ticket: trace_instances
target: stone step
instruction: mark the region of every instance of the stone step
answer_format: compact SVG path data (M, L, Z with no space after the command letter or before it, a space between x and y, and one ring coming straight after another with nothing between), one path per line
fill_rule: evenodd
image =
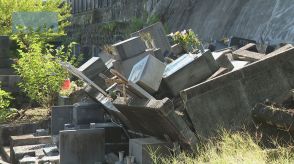
M52 143L51 136L35 136L32 134L27 134L29 135L12 136L10 138L10 145L11 147L18 146L30 145L43 144L50 144Z

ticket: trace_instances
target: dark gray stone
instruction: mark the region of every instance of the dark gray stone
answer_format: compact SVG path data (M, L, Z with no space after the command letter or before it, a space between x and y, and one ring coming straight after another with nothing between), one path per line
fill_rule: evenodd
M76 125L80 125L94 123L103 123L104 121L104 111L103 106L97 103L87 103L81 102L79 103L74 104L73 113L73 123Z
M96 162L104 162L105 150L105 140L104 129L90 129L86 130L84 129L82 130L77 130L61 131L60 134L60 143L59 147L60 151L60 163L63 164L82 164L86 163L93 164Z
M64 130L64 124L71 123L73 122L73 106L71 105L67 106L54 106L50 109L52 110L51 117L51 134L54 135L59 134L59 130L60 131Z
M107 68L101 58L97 57L93 57L77 69L90 79L92 80L96 78L97 77L99 77L99 73L101 73L107 70Z

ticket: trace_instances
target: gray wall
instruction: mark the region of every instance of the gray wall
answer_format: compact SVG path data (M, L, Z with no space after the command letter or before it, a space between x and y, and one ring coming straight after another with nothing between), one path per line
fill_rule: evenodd
M216 39L220 39L225 36L236 36L255 40L266 43L271 43L273 44L283 42L294 43L294 37L292 37L294 33L294 5L293 0L161 0L157 3L156 0L148 0L147 9L154 14L162 15L161 19L167 21L168 25L172 31L187 28L191 28L198 33L201 38L205 40Z

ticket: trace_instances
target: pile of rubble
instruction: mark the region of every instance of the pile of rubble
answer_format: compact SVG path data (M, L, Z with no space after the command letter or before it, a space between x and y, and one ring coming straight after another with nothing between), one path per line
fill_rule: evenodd
M288 45L274 49L266 47L262 49L252 41L239 38L232 38L228 48L223 49L212 52L208 49L204 49L195 54L188 53L183 55L180 45L171 45L161 23L157 23L131 35L131 38L113 45L113 54L109 56L94 57L79 68L74 67L67 63L62 63L65 68L75 76L84 81L87 85L84 89L94 101L90 102L81 102L73 105L52 107L51 135L53 139L51 143L57 147L45 145L51 149L42 148L43 158L53 156L60 158L60 162L65 164L84 163L152 163L148 151L151 149L155 150L160 147L161 154L168 154L170 149L175 147L189 151L193 151L193 146L197 144L200 138L208 138L214 136L219 127L233 129L251 121L251 109L258 103L267 99L277 102L281 102L294 86L294 46ZM24 156L32 154L12 155L22 164L24 160L33 158ZM147 33L153 39L147 43L141 37ZM17 154L17 147L12 147L12 154ZM166 59L172 56L173 60L168 63ZM35 150L34 155L39 159L38 154ZM12 142L15 142L15 138L11 137ZM104 58L109 59L108 61L102 60Z

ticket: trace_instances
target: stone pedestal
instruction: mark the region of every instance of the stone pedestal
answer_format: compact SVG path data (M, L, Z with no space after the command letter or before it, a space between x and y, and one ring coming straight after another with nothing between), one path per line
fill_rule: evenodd
M75 103L73 109L73 123L76 125L80 125L94 123L103 123L104 121L104 110L102 106L100 104L96 103Z
M89 129L87 130L77 130L61 131L60 134L60 143L59 147L60 151L60 163L63 164L93 164L97 162L104 162L105 150L105 133L104 129Z
M64 124L72 123L73 121L73 106L71 105L67 106L54 106L52 107L51 122L51 134L54 135L56 135L60 133L58 132L64 130Z

